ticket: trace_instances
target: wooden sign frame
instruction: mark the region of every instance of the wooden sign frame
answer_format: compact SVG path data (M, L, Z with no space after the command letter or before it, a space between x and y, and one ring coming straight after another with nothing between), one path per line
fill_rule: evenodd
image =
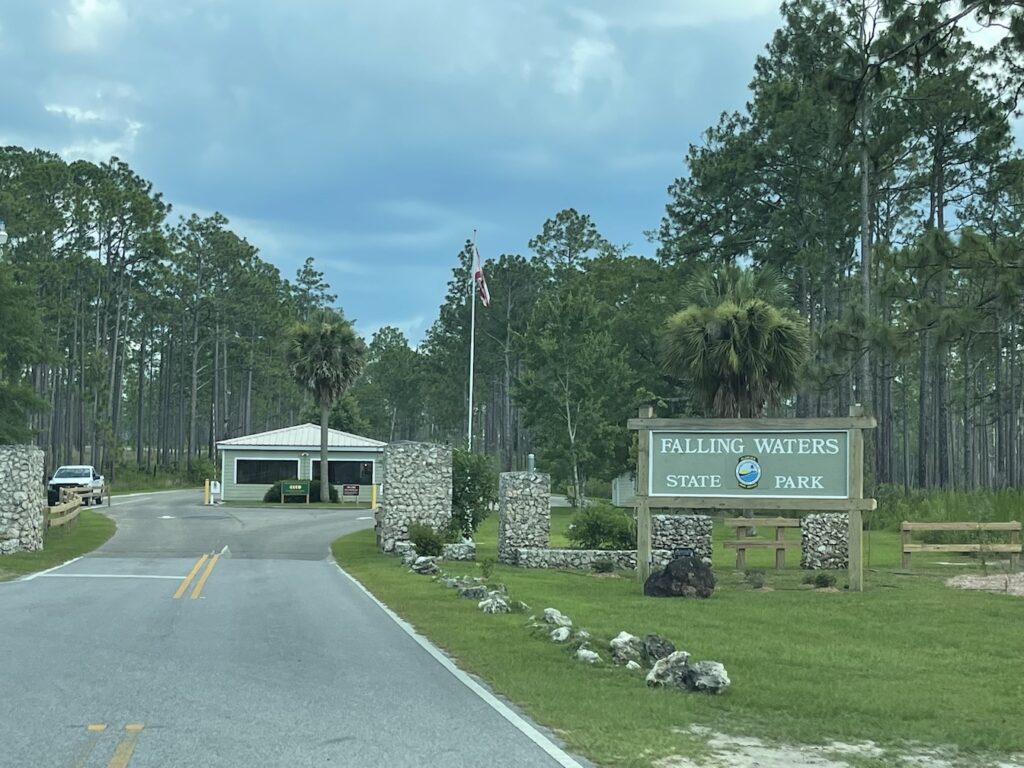
M641 406L637 419L628 419L627 427L638 432L637 487L634 503L637 521L637 575L642 584L650 577L652 553L651 536L651 507L670 508L744 510L845 511L849 513L848 553L849 561L849 590L863 592L863 511L877 508L876 499L863 498L864 450L863 430L877 427L875 417L865 416L863 405L851 406L849 418L787 419L670 419L654 418L653 406ZM696 429L712 430L840 430L849 432L848 472L849 494L848 499L778 498L727 496L696 497L690 496L649 496L650 432L659 429Z

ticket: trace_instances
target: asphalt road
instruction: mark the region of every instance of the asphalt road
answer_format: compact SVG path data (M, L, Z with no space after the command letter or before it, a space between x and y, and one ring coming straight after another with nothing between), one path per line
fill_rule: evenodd
M245 509L201 506L200 493L190 491L116 498L107 512L118 521L118 534L98 551L51 572L0 585L0 766L15 768L112 768L357 766L361 768L409 766L550 768L574 763L528 725L520 728L454 675L338 569L328 555L328 542L341 534L371 525L367 511Z

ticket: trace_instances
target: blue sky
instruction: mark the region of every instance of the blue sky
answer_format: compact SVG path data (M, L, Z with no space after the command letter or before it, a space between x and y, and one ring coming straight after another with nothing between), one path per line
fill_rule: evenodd
M436 316L459 248L475 227L483 258L528 251L527 242L551 215L568 206L591 215L607 239L653 254L643 232L658 226L671 181L684 172L683 156L722 112L742 107L754 60L779 24L776 0L636 0L462 2L455 0L4 0L0 2L0 143L48 149L67 157L103 161L115 153L152 182L179 213L220 211L288 277L311 255L331 283L346 313L367 336L382 325L397 325L416 343Z

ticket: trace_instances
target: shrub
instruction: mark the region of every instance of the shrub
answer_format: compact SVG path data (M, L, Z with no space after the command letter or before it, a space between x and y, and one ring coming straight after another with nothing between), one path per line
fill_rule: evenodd
M598 573L613 573L615 565L613 561L608 559L601 559L595 561L592 566L594 571Z
M489 513L490 507L497 499L498 481L497 474L489 457L456 448L453 452L452 475L452 507L453 523L461 535L471 536Z
M611 481L591 479L588 479L584 484L585 491L588 499L597 499L610 500L612 497L612 485Z
M418 555L423 556L440 556L443 554L444 542L441 535L428 525L418 523L413 525L409 529L409 539L415 547Z
M760 589L764 587L766 582L766 572L762 569L747 569L744 574L745 579L750 586L754 589Z
M573 516L568 532L569 540L579 548L613 550L634 549L636 545L636 534L634 522L630 513L606 504L595 504L584 508Z
M219 470L210 458L202 456L193 457L191 469L186 471L186 475L189 482L194 485L202 484L206 479L219 477Z
M1024 500L1024 491L1017 489L992 490L988 489L969 490L911 489L907 494L901 486L879 485L873 494L878 499L878 510L865 513L865 527L872 530L885 529L897 531L902 520L917 522L984 521L990 522L1018 520Z
M263 497L263 502L275 502L279 503L281 500L281 488L282 484L286 483L307 482L292 479L279 481L273 484ZM310 481L310 491L309 498L311 503L319 502L320 498L320 480ZM329 486L329 497L331 502L338 502L339 498L337 490L334 486ZM288 495L286 503L299 503L299 497Z
M479 563L482 577L486 580L489 580L493 574L494 568L496 564L496 560L492 557L483 558Z
M830 572L820 571L819 572L807 574L803 579L803 584L811 584L817 588L825 588L834 587L836 583L836 576Z

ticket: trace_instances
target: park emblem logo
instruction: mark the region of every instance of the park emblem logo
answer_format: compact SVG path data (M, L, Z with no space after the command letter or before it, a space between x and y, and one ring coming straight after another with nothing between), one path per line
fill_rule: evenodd
M751 456L741 456L736 467L735 474L740 488L747 489L751 489L756 488L761 478L762 471L757 457Z

